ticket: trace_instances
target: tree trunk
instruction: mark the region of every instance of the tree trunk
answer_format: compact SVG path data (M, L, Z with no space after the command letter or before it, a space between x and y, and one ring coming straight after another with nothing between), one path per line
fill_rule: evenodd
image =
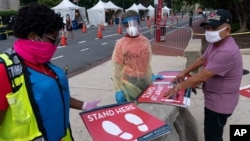
M243 32L248 31L247 22L247 18L246 20L244 19L242 20L241 20L240 24L240 28L239 32Z
M234 3L230 3L229 7L235 12L238 18L240 25L240 27L239 32L243 32L248 31L247 23L250 16L250 4L248 0L243 0L242 2L236 1Z

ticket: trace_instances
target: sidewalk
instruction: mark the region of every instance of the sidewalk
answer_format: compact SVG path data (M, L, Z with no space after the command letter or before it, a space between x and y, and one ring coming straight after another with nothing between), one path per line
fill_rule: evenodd
M69 79L71 94L74 97L86 101L93 100L100 97L102 101L99 105L101 106L115 103L114 96L114 92L112 88L112 83L110 78L111 76L111 60L104 63L81 74L75 76ZM156 73L160 71L167 70L180 70L184 69L186 61L185 57L164 56L160 55L152 55L152 63L153 72ZM229 124L249 124L249 120L250 114L249 110L250 100L240 95L240 101L234 114L230 117L226 126L224 130L224 140L229 141ZM191 106L188 108L191 112L197 121L199 129L200 141L203 141L203 111L204 105L203 94L199 88L197 95L193 95L191 99ZM73 135L76 141L92 141L92 140L85 127L83 122L80 118L79 113L81 111L75 110L71 110L70 116ZM250 55L243 55L244 63L244 69L250 70L250 64L246 61L250 59ZM249 84L250 74L243 76L241 87Z
M77 75L69 79L70 90L73 97L86 101L93 100L99 98L103 101L98 105L101 106L115 103L114 97L114 93L111 78L111 62L110 60L93 68L83 73ZM160 71L169 70L167 71L176 70L184 70L186 62L186 58L182 57L176 56L159 55L157 52L153 52L151 64L153 72L156 73ZM249 124L250 110L248 105L250 105L250 101L247 97L240 96L240 100L238 105L233 115L229 118L224 130L224 135L223 137L225 141L229 141L229 125L236 124ZM192 95L191 100L191 106L188 108L193 115L197 122L199 130L199 140L202 141L204 140L203 135L203 118L204 104L203 95L202 91L199 89L197 90L198 94L196 95ZM79 115L80 110L75 110L71 109L70 114L71 124L73 135L76 141L92 141L92 139L85 127L85 126ZM250 59L250 54L245 55L241 55L243 56L244 69L250 70L250 64L246 61ZM250 74L248 74L243 76L241 86L249 85ZM193 23L193 27L195 27L195 23Z
M99 98L103 101L98 105L101 106L115 103L114 97L114 93L111 78L111 61L108 61L104 63L89 70L85 72L70 78L69 80L71 95L76 98L86 101L94 100L95 99ZM151 63L153 72L156 73L164 70L168 70L172 71L177 70L183 70L185 66L186 61L184 57L163 56L159 55L154 55L153 54ZM71 123L73 134L74 137L76 141L92 141L92 140L85 127L83 122L80 118L79 113L81 111L71 109L70 117L71 119Z

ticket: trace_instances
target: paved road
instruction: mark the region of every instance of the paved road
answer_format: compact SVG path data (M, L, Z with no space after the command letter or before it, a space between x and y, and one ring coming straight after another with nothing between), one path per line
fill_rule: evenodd
M74 35L73 40L70 35L67 41L68 45L66 46L59 46L51 61L53 63L64 69L68 65L68 70L69 76L79 73L88 69L97 64L110 58L112 54L113 49L117 40L121 38L124 34L117 34L118 25L114 25L112 26L105 26L102 32L103 36L102 40L97 38L97 34L98 28L96 27L92 27L87 29L87 33L82 33L80 29L73 31ZM12 35L8 40L0 40L0 50L1 52L12 46L15 39ZM146 22L142 22L141 28L141 32L150 39L150 28L146 27ZM123 33L125 30L123 27Z
M87 32L82 34L81 29L73 30L74 36L73 40L70 35L67 41L68 45L66 46L59 46L54 56L53 57L51 62L57 65L63 69L67 66L68 67L67 71L70 77L82 72L107 60L111 57L113 49L117 40L121 38L125 34L125 30L126 29L122 28L123 34L117 34L118 25L111 26L105 26L102 32L103 38L98 40L97 35L98 27L93 27L87 28ZM12 46L15 39L12 35L8 40L0 40L0 52L1 52ZM147 22L142 21L140 27L141 33L151 40L153 37L151 34L151 30L147 26ZM178 24L179 26L183 26L188 23L188 19L180 20Z

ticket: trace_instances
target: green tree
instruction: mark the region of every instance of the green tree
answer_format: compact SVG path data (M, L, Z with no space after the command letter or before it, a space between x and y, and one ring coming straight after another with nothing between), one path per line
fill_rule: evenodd
M37 0L20 0L20 5L23 6L33 2L37 2Z
M37 0L38 3L41 4L45 5L49 7L53 7L60 3L62 1L60 0Z
M237 19L240 25L240 27L239 32L248 31L247 23L250 17L250 1L248 0L226 0L228 1L222 0L185 0L188 4L190 4L199 3L203 8L216 9L221 8L229 10L232 14L234 16L235 14L237 18L233 17L233 19ZM179 3L180 1L182 2L183 0L174 0L174 3Z
M248 0L231 0L228 2L228 6L230 10L235 12L238 18L240 24L240 28L239 32L249 31L247 30L249 30L247 26L248 21L250 17L250 1Z

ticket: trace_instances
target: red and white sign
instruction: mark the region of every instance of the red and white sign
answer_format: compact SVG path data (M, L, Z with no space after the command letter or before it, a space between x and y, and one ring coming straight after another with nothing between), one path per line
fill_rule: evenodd
M143 103L154 103L165 104L183 107L187 107L190 106L190 95L191 91L188 89L179 90L178 93L177 93L169 98L165 98L163 95L167 92L173 87L173 83L170 82L181 72L177 71L164 71L159 73L157 73L163 75L164 79L162 80L158 80L152 84L148 86L146 90L137 98L137 101ZM190 91L187 91L188 90Z
M113 105L110 107L105 106L104 108L97 109L93 111L79 113L85 125L93 139L95 141L133 141L137 140L140 141L150 140L156 137L160 136L169 132L171 127L164 122L160 120L152 115L140 109L133 103L127 103L119 105ZM161 129L158 132L157 129Z
M174 86L167 84L152 84L141 94L137 100L138 102L145 103L155 103L164 104L173 105L177 106L186 107L190 106L190 95L187 95L186 97L186 90L179 90L177 94L174 95L169 98L166 98L162 95L165 93L171 88Z
M243 87L240 88L240 94L246 97L250 98L250 85Z

